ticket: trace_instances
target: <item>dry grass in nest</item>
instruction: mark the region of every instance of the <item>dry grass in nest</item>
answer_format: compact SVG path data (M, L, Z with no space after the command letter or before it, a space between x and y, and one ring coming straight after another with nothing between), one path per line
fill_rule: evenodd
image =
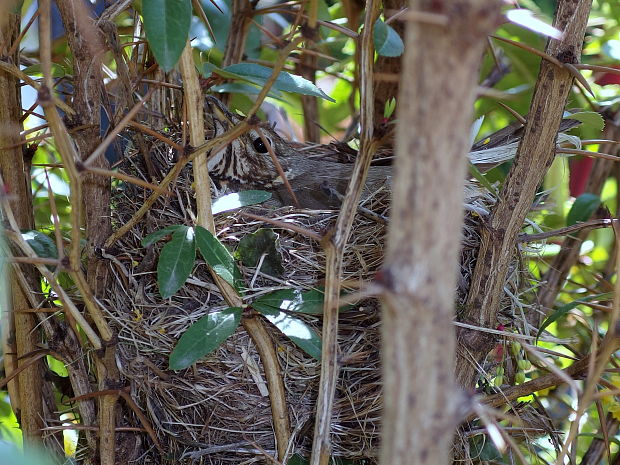
M247 333L241 328L214 352L190 368L175 372L168 369L168 357L178 339L190 325L206 314L226 307L203 261L198 261L188 282L173 298L165 300L160 297L156 282L156 263L161 243L146 249L139 244L146 235L172 224L194 224L194 204L190 169L185 167L172 189L172 195L159 198L147 216L115 244L117 261L111 264L114 280L106 305L119 337L118 364L123 375L130 383L132 396L149 418L167 455L163 462L154 448L139 459L140 463L241 463L270 462L265 455L275 456L270 404L261 361ZM340 347L340 375L332 424L333 455L350 458L376 457L378 450L381 397L379 357L380 340L378 304L374 299L367 299L353 310L341 313L339 337ZM320 365L271 327L284 378L292 432L291 451L307 455L311 444ZM245 298L247 302L264 293L283 288L311 289L320 284L324 274L325 255L317 243L299 234L282 229L274 229L278 235L285 273L281 278L269 276L255 269L242 268L248 288ZM369 281L381 265L386 226L358 215L344 260L344 281L352 288ZM479 241L477 231L479 214L483 215L493 198L481 193L474 200L467 216L463 239L459 301L464 298ZM274 209L250 207L253 213L303 227L322 234L335 224L336 212L299 211L289 207ZM238 212L216 215L216 228L221 241L233 250L242 237L268 225L249 219ZM116 191L113 215L115 225L126 224L149 193L134 185L121 184ZM170 168L173 157L172 149L155 142L150 156L164 174ZM387 214L388 194L384 188L368 199L364 206L381 214ZM137 154L123 163L120 170L148 181L143 163ZM320 319L307 316L306 320L320 333Z

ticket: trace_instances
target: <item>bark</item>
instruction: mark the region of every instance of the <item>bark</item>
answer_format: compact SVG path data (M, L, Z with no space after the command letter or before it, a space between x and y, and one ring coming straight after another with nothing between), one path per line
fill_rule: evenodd
M467 323L487 328L495 328L508 267L515 252L517 236L530 209L538 187L555 156L555 142L563 111L573 80L570 72L547 61L542 61L528 119L517 155L505 182L498 201L481 233L481 244L462 320ZM575 64L580 56L591 1L575 2L571 0L564 0L559 3L554 26L565 33L563 40L549 40L545 52L563 63ZM459 330L459 352L457 356L457 380L460 385L468 389L476 385L476 368L493 347L495 339L487 334L470 330Z
M73 54L74 80L74 91L72 105L76 113L72 120L67 122L67 126L89 125L74 137L81 158L86 159L101 142L100 132L103 85L100 60L104 51L102 38L87 9L81 3L67 0L58 0L57 3L66 32L67 41ZM88 262L87 274L88 282L95 296L102 296L108 280L108 266L94 251L94 247L101 247L111 232L110 179L86 173L83 177L83 192L84 218L88 243ZM91 165L100 168L109 169L109 164L103 154Z
M87 125L87 128L79 132L73 139L77 147L79 156L83 160L87 159L100 143L103 80L101 70L101 59L105 50L102 33L90 16L90 12L83 3L66 0L56 0L66 33L67 41L73 55L74 89L72 105L76 115L67 119L67 126ZM96 299L104 295L109 277L109 269L107 263L97 252L111 234L111 194L109 178L85 172L77 182L82 182L82 208L87 240L87 283L81 286L83 298L94 300L93 305L97 306ZM126 448L118 444L115 432L117 413L117 395L98 396L99 458L101 465L113 465L116 461L115 452ZM103 390L119 387L120 377L116 364L115 355L114 337L108 327L99 329L105 344L104 350L95 359L98 389ZM109 164L103 153L90 165L99 168L109 169ZM86 287L90 289L91 295L85 295Z
M19 81L10 74L0 71L0 148L0 172L8 193L10 206L20 228L33 229L34 225L30 179L30 160L26 158L21 141L20 132L22 128L20 120L21 104ZM34 313L23 313L31 307L27 295L32 290L23 288L13 274L10 279L12 302L12 315L14 331L9 337L12 353L5 353L5 368L7 376L18 367L29 362L27 355L36 350L40 340ZM37 362L18 375L17 383L11 383L9 390L13 407L18 418L26 441L37 441L41 440L42 413L41 380L42 376L41 363ZM18 63L18 46L11 56L7 56L19 34L21 16L4 11L0 23L0 56L14 64ZM36 285L37 281L32 272L24 268L26 276L31 278L29 285Z
M445 1L410 1L410 10L444 16L447 26L412 21L408 25L406 35L406 53L403 59L403 76L407 76L407 85L400 88L400 109L397 133L393 202L384 269L378 280L383 286L383 360L384 404L381 464L440 464L449 462L454 429L460 420L457 410L458 399L454 376L454 358L455 340L453 324L458 257L462 224L463 194L469 134L480 60L486 37L499 22L499 3L491 0Z

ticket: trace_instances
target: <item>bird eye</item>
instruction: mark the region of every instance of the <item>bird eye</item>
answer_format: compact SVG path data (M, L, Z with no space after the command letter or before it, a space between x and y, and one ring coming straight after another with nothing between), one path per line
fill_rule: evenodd
M257 152L262 153L267 153L268 151L267 147L266 146L260 137L256 137L253 142L253 146Z

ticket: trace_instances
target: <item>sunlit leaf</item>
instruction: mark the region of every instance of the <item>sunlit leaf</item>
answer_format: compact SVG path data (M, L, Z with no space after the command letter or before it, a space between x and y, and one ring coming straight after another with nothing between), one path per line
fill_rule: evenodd
M562 38L563 34L561 31L539 19L534 16L533 12L527 9L513 9L515 10L510 10L505 13L508 20L513 23L517 24L530 30L545 36L551 37L558 40Z
M270 192L258 190L249 190L228 194L218 198L212 205L212 210L214 215L223 212L237 209L246 206L258 204L268 200L273 196Z
M404 49L404 45L402 39L394 29L378 18L374 26L373 37L374 45L376 52L380 55L388 57L396 57L402 55Z
M587 221L601 204L601 200L599 196L591 193L584 193L576 199L567 215L566 222L567 226L573 225L579 222Z
M180 370L188 367L201 358L217 349L238 327L241 319L242 311L241 307L232 307L222 311L208 314L201 318L189 327L179 340L169 358L169 367L173 370Z
M194 235L194 229L186 226L182 226L173 233L172 238L162 249L159 257L157 269L158 285L160 293L163 298L168 298L175 294L183 285L191 273L195 261L196 243Z
M177 63L185 46L190 28L192 11L191 0L145 0L142 4L142 12L146 37L153 53L160 67L168 73Z
M308 314L323 314L324 293L314 289L309 291L303 292L297 289L282 289L267 294L255 300L251 305L258 311L264 310L271 311L275 309Z
M275 326L295 344L306 353L317 360L321 360L321 340L317 333L303 320L290 314L274 309L270 311L262 310L261 314Z
M196 230L196 240L198 249L205 260L214 271L223 279L241 293L243 286L243 279L240 271L237 266L233 257L225 246L207 230L197 225Z

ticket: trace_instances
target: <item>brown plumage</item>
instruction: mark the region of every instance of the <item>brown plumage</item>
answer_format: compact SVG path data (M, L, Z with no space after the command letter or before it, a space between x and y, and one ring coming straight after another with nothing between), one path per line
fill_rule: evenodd
M294 145L284 140L271 128L262 124L258 129L252 129L232 142L218 153L210 155L208 165L210 175L217 181L230 183L233 188L263 188L271 190L276 198L276 203L283 205L293 205L292 199L282 181L267 149L258 132L260 131L270 144L298 200L301 207L321 209L326 208L337 208L340 204L339 196L344 194L352 173L353 163L340 163L330 160L313 158L297 150ZM215 136L219 136L241 121L240 117L232 113L218 100L212 97L207 97L206 102L207 125L213 132ZM370 168L367 185L371 186L388 181L391 171L390 167L379 166Z
M345 192L353 171L353 163L341 163L324 158L315 158L297 149L295 145L282 139L272 128L264 124L260 124L232 142L218 153L210 155L208 165L211 176L217 181L229 183L233 189L261 188L271 190L275 197L272 204L287 205L294 205L292 198L285 187L266 146L259 134L259 130L272 147L297 198L301 207L319 209L339 207L341 197ZM519 123L514 123L473 145L469 159L483 171L514 157L523 128ZM219 136L241 121L241 117L230 112L217 98L207 96L205 105L206 123L214 136ZM391 175L391 166L372 166L369 170L366 185L369 191L389 182ZM467 182L465 200L476 196L478 191L474 184ZM565 131L579 124L579 121L564 119L559 130Z

